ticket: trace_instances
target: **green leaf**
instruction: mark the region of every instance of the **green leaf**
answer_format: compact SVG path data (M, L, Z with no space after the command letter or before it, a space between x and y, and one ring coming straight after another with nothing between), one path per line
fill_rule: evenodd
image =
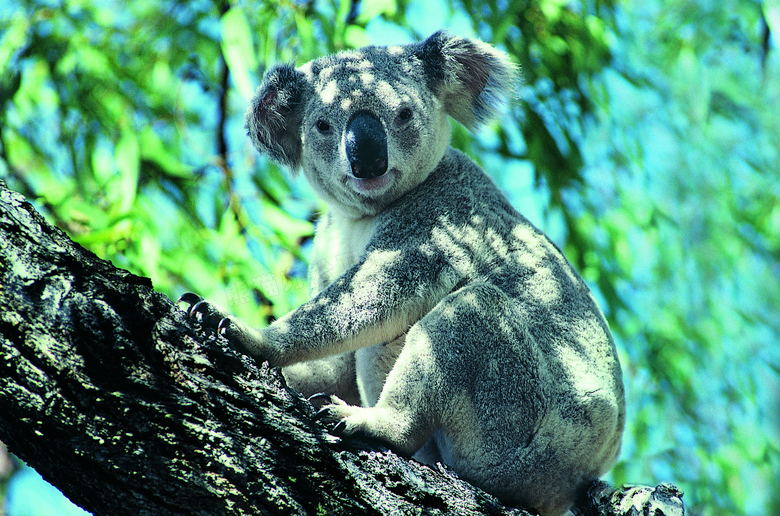
M349 25L345 31L345 43L347 47L356 48L362 47L371 43L364 28L356 25Z
M140 151L137 135L131 130L126 128L116 146L116 153L117 167L119 171L118 192L118 210L119 214L124 214L130 211L134 203L138 184L140 167Z
M775 49L780 48L780 0L765 0L762 4L764 17L774 43Z
M0 70L4 76L10 64L13 56L24 44L27 38L27 33L31 23L23 13L16 13L10 20L9 24L3 31L0 41Z
M284 240L291 246L302 237L313 234L313 227L310 222L292 217L275 204L262 198L262 216L263 220L267 225L275 230L280 238Z
M220 21L222 40L221 44L223 54L235 86L246 102L254 95L250 71L256 70L258 66L253 44L253 40L249 24L243 11L239 6L233 6L223 15Z
M360 12L356 20L358 24L364 25L376 17L383 15L390 17L395 16L398 10L398 6L396 0L364 0L360 5Z
M169 177L188 178L191 174L190 168L182 162L176 153L176 149L172 149L163 142L159 135L153 131L150 127L146 127L139 136L141 157L146 160L152 161L162 168Z

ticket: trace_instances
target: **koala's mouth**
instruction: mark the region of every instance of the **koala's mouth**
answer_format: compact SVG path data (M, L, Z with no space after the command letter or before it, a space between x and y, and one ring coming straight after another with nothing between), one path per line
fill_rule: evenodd
M359 178L352 176L348 178L351 188L358 193L365 195L372 196L379 195L385 192L393 183L397 172L396 169L390 169L388 172L378 177L368 178Z

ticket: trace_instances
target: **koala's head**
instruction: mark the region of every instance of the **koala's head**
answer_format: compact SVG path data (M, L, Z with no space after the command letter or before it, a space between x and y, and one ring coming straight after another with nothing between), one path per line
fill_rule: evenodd
M506 56L487 44L438 32L423 42L403 46L367 47L317 59L296 68L290 65L277 66L268 72L246 114L246 128L256 148L294 170L301 168L310 184L327 203L350 217L373 215L426 179L445 154L450 138L448 114L472 130L486 121L515 82L515 69Z

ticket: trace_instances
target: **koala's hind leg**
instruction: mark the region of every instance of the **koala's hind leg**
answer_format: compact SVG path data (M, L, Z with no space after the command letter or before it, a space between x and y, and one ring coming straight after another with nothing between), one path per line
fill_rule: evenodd
M487 284L472 284L449 295L408 331L404 347L389 374L376 406L367 408L337 403L326 407L332 416L342 420L335 429L346 435L361 432L386 442L397 451L424 460L441 460L453 468L462 478L510 503L532 507L549 516L564 513L585 481L597 477L602 468L600 453L594 453L592 417L597 413L571 405L572 393L566 377L553 375L555 368L542 343L537 342L530 332L521 307L498 288Z
M438 425L437 404L432 398L438 397L433 387L425 382L425 378L430 374L432 363L417 356L407 346L399 357L396 367L392 370L376 405L371 407L364 407L347 404L337 399L331 404L323 408L329 419L341 420L334 429L334 433L340 435L350 435L357 432L363 433L385 442L398 453L409 456L413 455L432 436Z
M465 288L447 297L408 331L403 348L388 375L378 400L374 407L359 407L338 403L326 407L331 417L342 420L336 428L344 435L361 432L384 441L401 454L412 455L423 447L440 427L449 426L454 413L471 421L458 421L457 427L476 430L478 415L467 407L472 407L474 372L478 373L487 357L494 357L500 350L484 348L479 344L489 330L482 327L510 317L510 309L493 300L486 301L481 297L485 289L497 297L504 296L493 287L480 285ZM489 302L491 307L489 320L485 317L483 308ZM473 371L462 371L465 366Z
M387 377L377 400L366 400L374 406L365 407L350 405L337 400L332 404L325 407L329 419L341 420L333 431L341 436L360 432L384 441L398 453L411 456L427 442L440 424L439 414L442 397L441 386L438 381L431 382L434 376L442 374L438 371L436 360L432 355L432 345L427 334L418 323L407 333L403 347Z

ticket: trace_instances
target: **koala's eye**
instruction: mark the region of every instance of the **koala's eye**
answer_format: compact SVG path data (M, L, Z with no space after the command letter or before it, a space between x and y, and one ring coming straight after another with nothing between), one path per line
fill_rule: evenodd
M331 125L327 122L323 120L318 120L315 124L315 125L317 129L320 133L326 133L330 131L331 129Z
M404 108L403 108L399 111L398 116L399 121L407 121L411 119L412 117L412 111L410 108L406 107Z

